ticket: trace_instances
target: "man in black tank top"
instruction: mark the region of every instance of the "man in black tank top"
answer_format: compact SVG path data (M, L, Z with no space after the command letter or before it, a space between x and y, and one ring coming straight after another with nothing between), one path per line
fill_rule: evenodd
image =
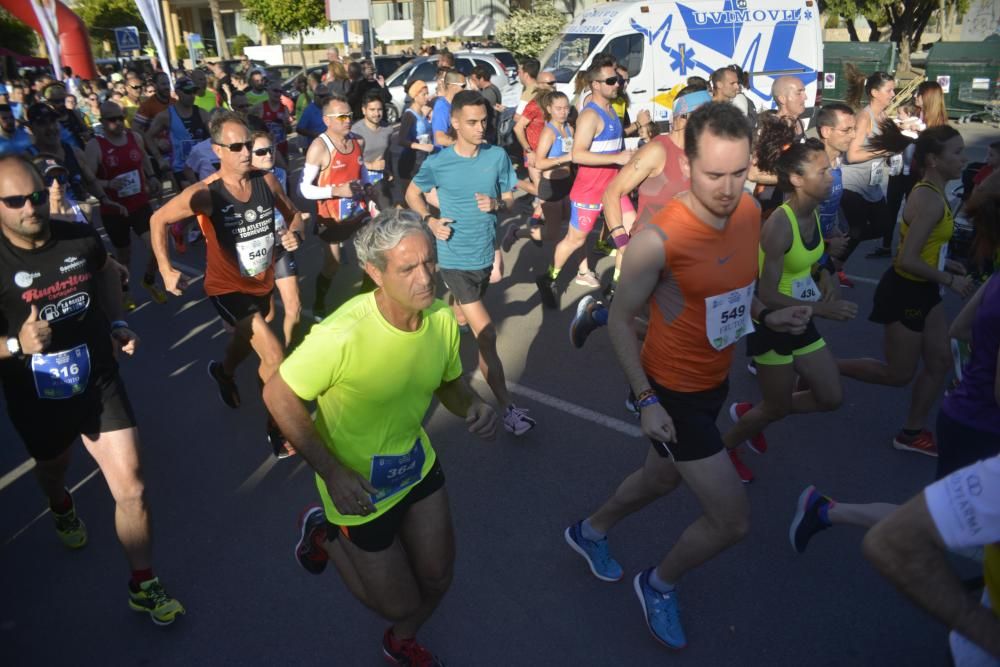
M213 149L220 162L219 171L187 188L156 212L151 220L152 245L167 291L179 296L187 285L187 279L170 264L166 230L170 225L196 215L206 239L205 291L232 335L222 361L209 361L208 373L216 383L223 402L234 410L240 406L240 395L233 376L238 365L254 351L260 359L258 372L261 386L276 372L283 358L284 346L267 324L274 284L274 245L279 242L288 251L295 251L301 240L302 219L273 174L253 170L251 164L252 135L240 115L223 110L213 117L209 125ZM282 459L292 451L268 414L267 436L275 455ZM277 237L274 218L276 207L289 223L288 228Z
M144 136L151 155L163 170L169 169L180 189L191 184L184 178L184 164L191 149L195 145L209 136L208 126L209 120L208 114L202 109L194 104L196 87L192 79L180 78L175 85L177 99L174 105L164 110L156 116ZM165 131L169 133L172 152L170 156L162 155L154 139ZM182 137L175 130L172 115L176 114L189 137Z

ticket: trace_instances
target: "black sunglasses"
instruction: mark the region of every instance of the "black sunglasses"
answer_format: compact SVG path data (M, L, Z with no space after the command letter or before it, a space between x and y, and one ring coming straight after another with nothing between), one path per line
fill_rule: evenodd
M31 201L33 206L38 206L47 200L48 192L44 189L33 192L27 195L16 195L0 197L5 206L11 209L19 209L23 207L27 201Z
M50 186L57 181L60 185L66 185L69 181L68 175L65 173L60 173L55 175L50 174L46 174L43 178L46 186Z
M178 87L177 90L178 92L186 94L194 94L197 89L193 86L186 86L182 87Z
M273 146L268 147L253 149L253 155L261 157L272 154L274 149L273 150Z
M125 119L123 115L116 115L114 116L101 116L101 122L121 122Z
M618 85L621 81L621 77L615 76L599 81L609 86Z
M212 142L213 144L227 148L230 152L237 153L244 151L242 150L252 151L253 147L253 139L245 142L240 142L229 144L225 144L217 142Z
M131 85L127 86L131 89L136 90L140 90L144 87L141 84L139 85Z

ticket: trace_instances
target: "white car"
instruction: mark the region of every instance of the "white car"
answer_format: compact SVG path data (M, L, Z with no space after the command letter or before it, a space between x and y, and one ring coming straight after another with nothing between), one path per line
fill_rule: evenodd
M409 84L416 80L421 80L427 83L430 94L435 94L438 55L431 55L417 58L403 65L387 78L385 84L401 117L408 104L406 90ZM516 107L522 92L522 87L519 82L511 83L505 65L493 55L481 52L455 52L454 56L457 70L468 76L474 67L485 66L491 73L490 81L501 91L503 105L509 107Z

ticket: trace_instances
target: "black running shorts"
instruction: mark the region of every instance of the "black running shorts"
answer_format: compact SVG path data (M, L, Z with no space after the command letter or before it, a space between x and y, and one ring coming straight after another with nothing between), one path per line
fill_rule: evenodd
M295 261L294 253L286 250L282 247L275 247L274 270L274 276L276 280L291 277L297 277L297 265Z
M135 427L136 423L133 410L122 381L116 370L99 377L92 377L86 390L76 397L60 400L31 400L27 402L8 402L8 413L12 423L24 442L30 455L40 461L55 459L68 449L81 434L95 437L100 434Z
M492 267L477 270L439 269L439 273L446 287L452 294L459 304L468 304L482 300L488 288Z
M129 213L127 217L109 213L102 213L103 226L109 237L114 248L120 249L130 247L130 234L133 230L138 237L150 232L150 219L153 213L151 206L147 204L135 211Z
M365 224L371 219L367 216L357 216L347 222L341 222L328 218L317 216L317 234L321 240L329 244L341 243L348 240Z
M550 179L541 177L538 187L538 198L546 202L558 202L568 197L572 187L573 179L568 177L560 179Z
M650 383L662 405L673 421L677 441L670 443L651 440L654 450L661 456L678 461L694 461L711 457L725 448L716 421L728 394L728 380L718 387L709 390L697 392L678 392L666 389L649 378Z
M939 284L932 282L920 282L911 280L899 275L891 266L882 276L874 294L872 311L869 320L873 322L885 325L899 322L909 330L919 333L923 331L926 318L932 309L941 302L940 289Z
M409 508L442 488L446 482L440 460L436 460L428 474L407 493L405 497L385 513L366 523L354 526L337 526L331 523L327 532L329 536L338 536L343 537L362 550L369 552L379 552L389 548L396 538L403 520Z
M271 294L257 296L236 292L208 297L223 320L234 328L240 322L259 312L264 319L269 315L271 304Z

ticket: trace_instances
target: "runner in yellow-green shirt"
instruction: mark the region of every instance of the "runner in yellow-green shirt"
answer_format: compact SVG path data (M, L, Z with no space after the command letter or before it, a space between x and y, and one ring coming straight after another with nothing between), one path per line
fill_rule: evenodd
M316 472L316 482L324 506L309 507L300 520L301 534L295 555L308 572L319 575L331 559L349 588L361 602L394 623L383 635L383 655L399 664L439 664L431 653L415 641L416 632L432 613L451 584L454 556L454 536L442 469L421 422L434 396L451 412L466 419L470 432L491 440L495 436L496 414L464 381L459 353L459 329L449 306L435 298L436 270L435 242L424 224L410 211L390 210L363 227L355 239L358 259L379 289L353 298L316 326L267 384L263 397L287 438ZM309 417L306 401L317 401L315 422Z

